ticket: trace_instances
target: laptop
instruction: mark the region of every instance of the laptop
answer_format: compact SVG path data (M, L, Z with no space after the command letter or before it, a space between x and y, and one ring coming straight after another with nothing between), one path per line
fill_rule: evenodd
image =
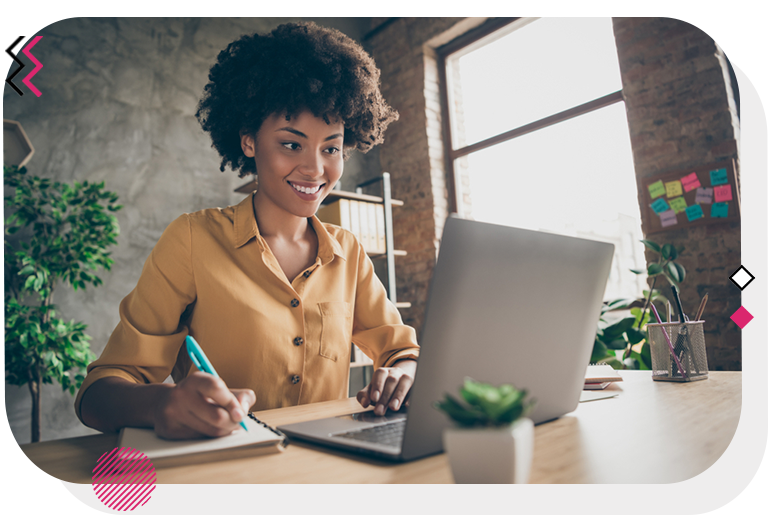
M447 393L456 396L466 377L496 385L508 383L527 391L537 404L529 416L536 424L552 420L572 411L577 407L594 341L603 297L614 251L613 244L463 219L452 214L446 221L437 262L433 271L421 341L421 352L408 407L379 417L368 411L305 422L284 425L277 428L290 437L393 461L407 461L442 452L442 430L451 424L447 416L432 406Z

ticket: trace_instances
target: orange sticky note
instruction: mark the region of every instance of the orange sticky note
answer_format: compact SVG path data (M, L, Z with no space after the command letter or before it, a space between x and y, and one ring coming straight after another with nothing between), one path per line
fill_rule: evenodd
M730 183L723 185L714 187L714 194L715 202L726 202L732 200L732 192Z
M677 180L676 181L672 181L665 183L666 193L667 197L671 198L679 196L683 194L683 190L682 186L681 181Z

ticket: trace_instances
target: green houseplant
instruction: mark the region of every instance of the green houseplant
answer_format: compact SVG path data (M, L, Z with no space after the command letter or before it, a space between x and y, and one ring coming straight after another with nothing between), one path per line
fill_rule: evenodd
M536 402L526 399L527 391L518 389L508 384L497 387L467 378L459 391L464 403L446 393L444 399L435 403L435 407L445 413L457 426L444 429L443 437L444 447L448 454L452 472L456 483L527 483L533 455L533 422L526 417Z
M53 303L53 294L59 280L75 289L85 289L88 284L98 287L103 281L95 274L101 269L109 270L113 262L107 249L115 244L119 229L116 217L112 214L123 206L116 205L117 195L104 189L104 183L74 182L72 186L29 175L25 168L4 167L5 203L5 337L6 379L10 384L21 386L27 384L32 397L32 442L40 440L40 393L42 384L57 382L73 395L83 380L83 369L95 358L88 348L90 337L85 334L86 324L72 320L66 321L60 317Z
M645 239L640 241L653 253L658 255L657 260L648 264L646 270L630 269L635 274L647 273L652 279L650 290L643 290L643 299L616 299L603 304L592 354L591 362L606 363L617 369L624 368L646 370L652 369L650 350L650 346L645 344L647 337L646 325L651 319L650 304L656 302L666 304L667 300L656 288L658 277L664 277L669 284L679 286L686 276L685 268L676 261L685 248L678 248L671 244L661 245L650 240ZM609 323L609 313L629 310L630 315ZM662 314L667 311L662 307L657 310Z

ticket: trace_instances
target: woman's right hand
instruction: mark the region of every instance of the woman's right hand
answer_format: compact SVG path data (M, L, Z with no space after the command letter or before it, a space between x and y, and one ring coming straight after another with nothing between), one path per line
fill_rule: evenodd
M249 409L256 401L255 393L249 389L228 389L222 379L203 372L194 372L171 388L164 388L155 406L153 416L155 433L162 438L173 440L197 438L203 436L215 437L227 435L240 426L240 421L246 417Z

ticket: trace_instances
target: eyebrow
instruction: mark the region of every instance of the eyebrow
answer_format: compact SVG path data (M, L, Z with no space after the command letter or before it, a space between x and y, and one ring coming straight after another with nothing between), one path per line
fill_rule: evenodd
M303 133L297 130L290 127L284 127L279 129L274 132L286 131L296 135L305 139L309 138ZM327 137L324 141L329 141L341 137L343 137L343 133L337 133Z

